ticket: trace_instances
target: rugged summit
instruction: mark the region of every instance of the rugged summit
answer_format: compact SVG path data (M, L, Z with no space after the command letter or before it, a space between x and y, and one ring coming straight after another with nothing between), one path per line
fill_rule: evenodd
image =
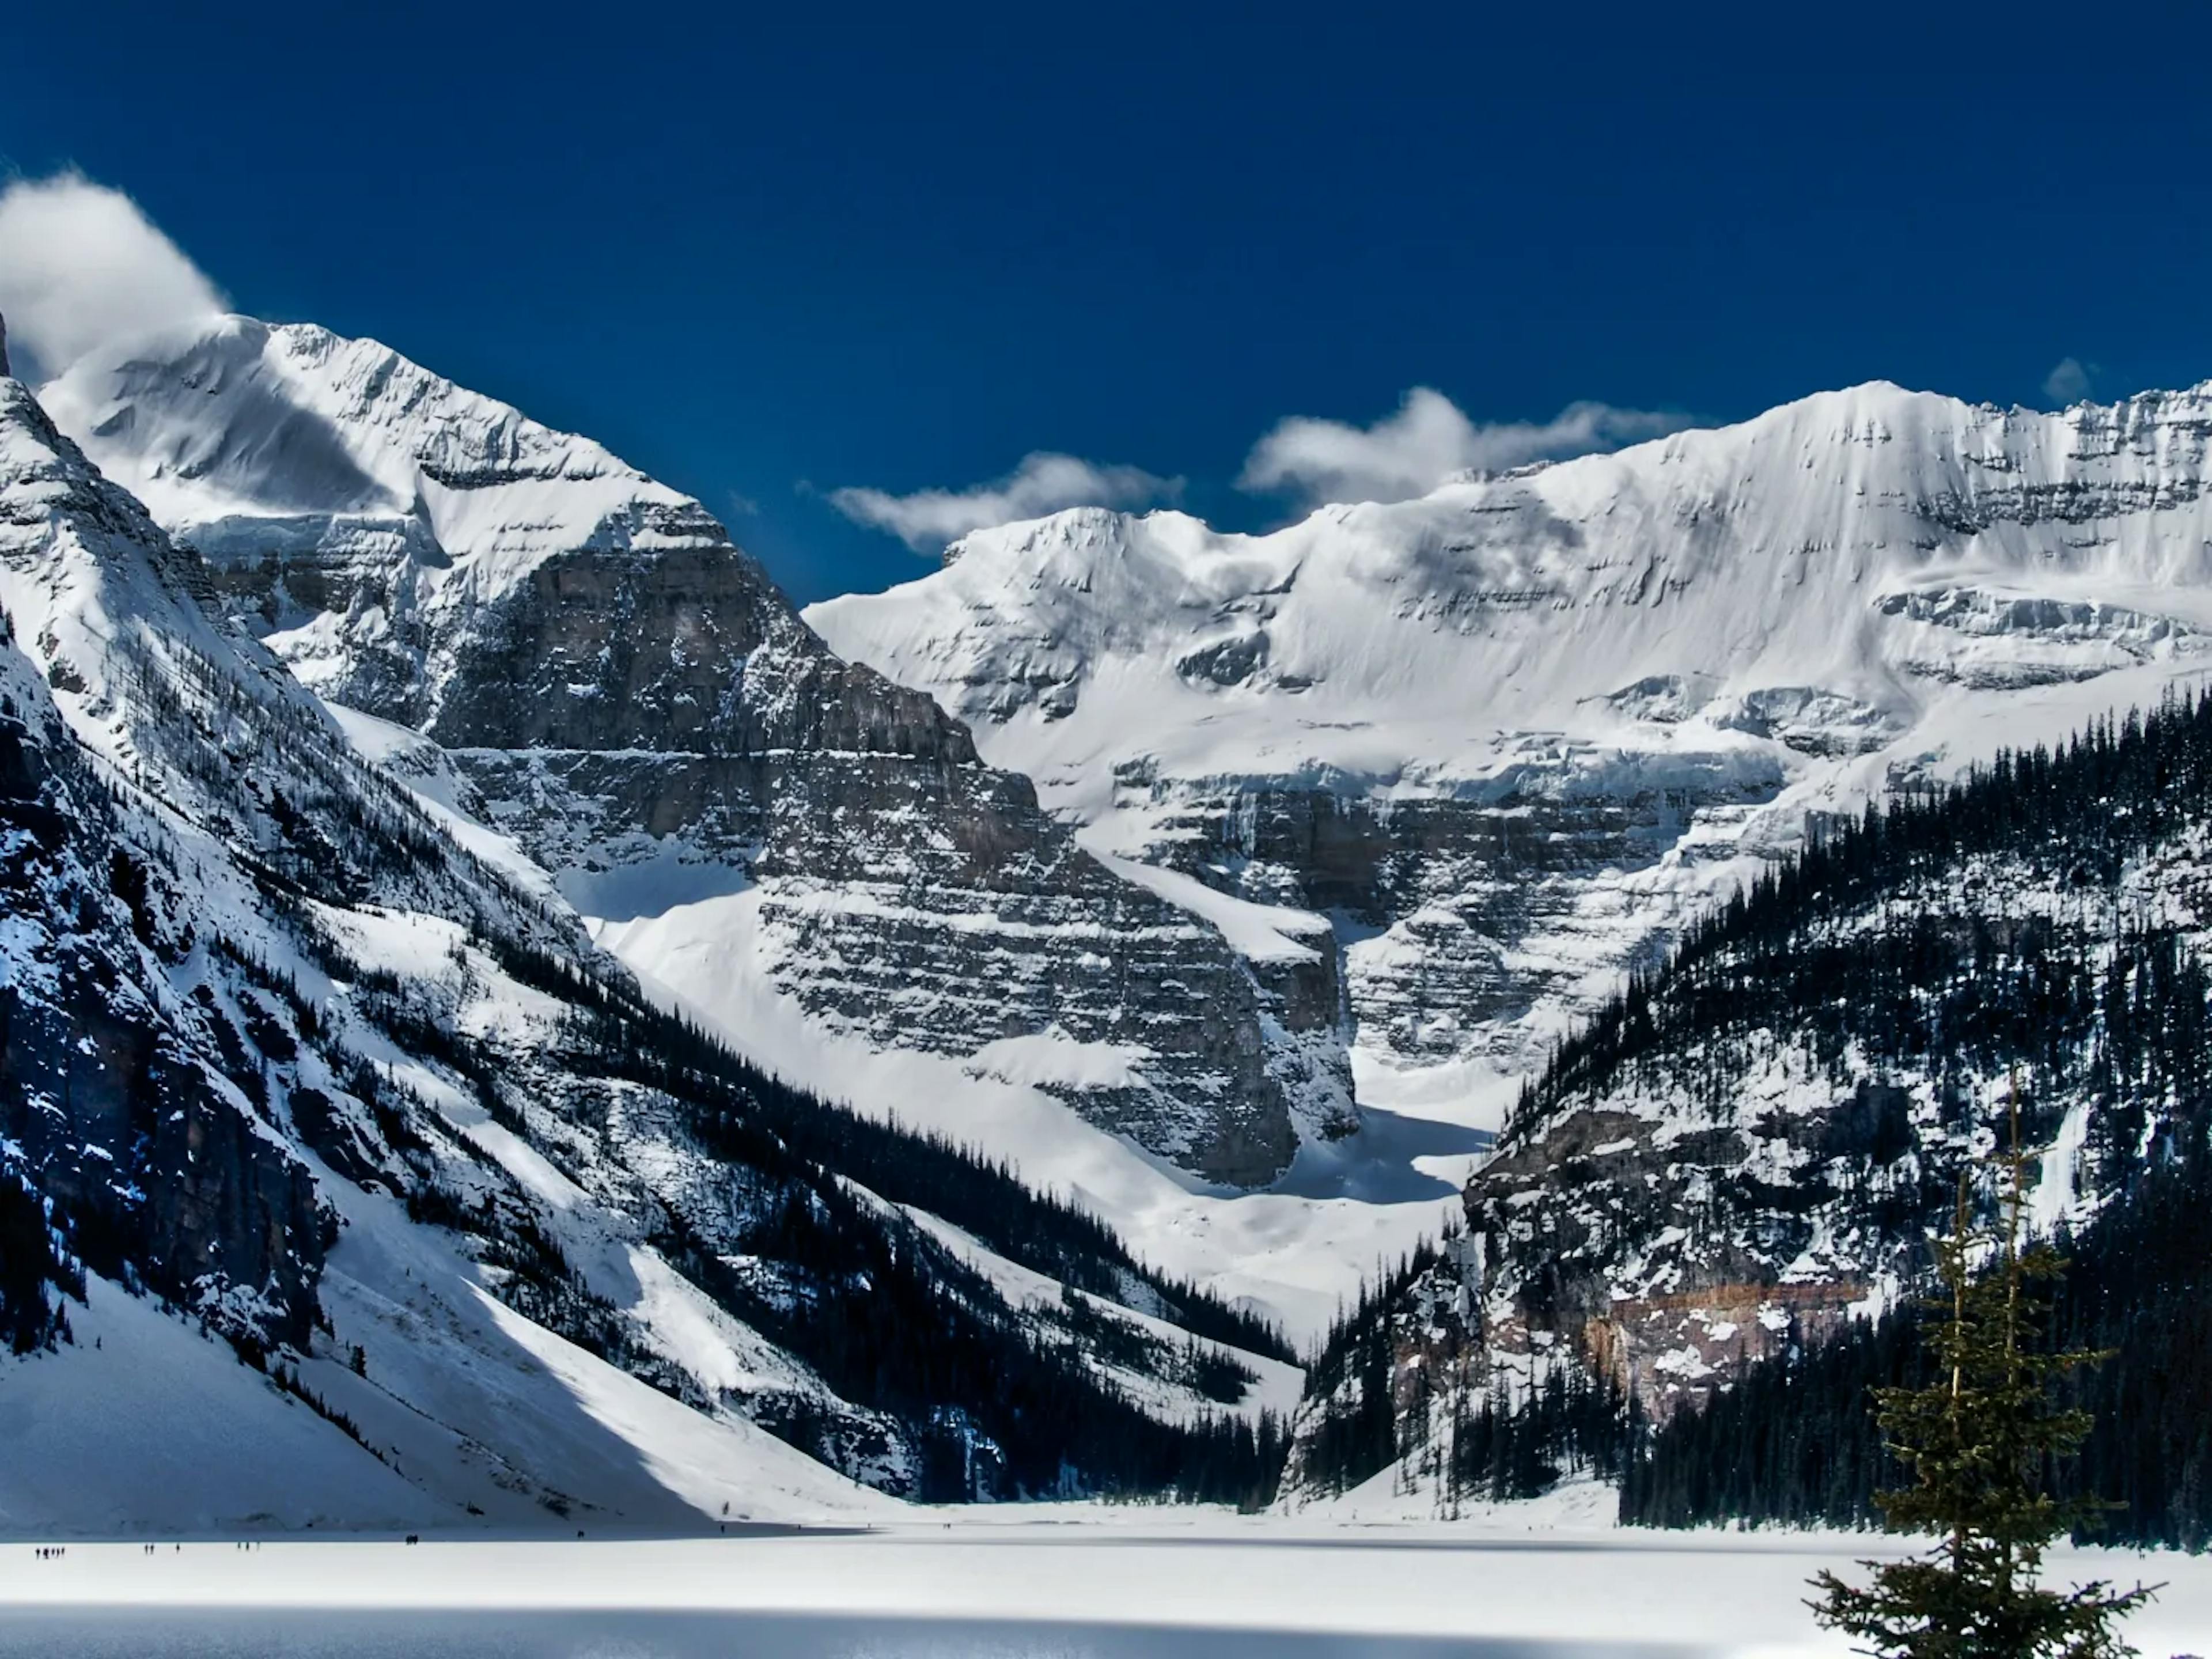
M1093 1120L1223 1182L1262 1182L1286 1164L1297 1142L1293 1113L1316 1127L1349 1121L1342 1056L1286 1029L1297 1017L1202 917L1109 872L1040 811L1028 781L980 764L967 731L927 697L833 655L699 503L641 476L602 449L442 380L377 343L235 318L81 362L40 393L59 425L213 568L226 605L322 696L434 740L460 773L471 814L513 837L586 915L627 920L751 884L763 959L775 988L835 1029L960 1056L1011 1042L1085 1061L1046 1067L1045 1080Z
M1186 872L1218 890L1330 921L1372 1098L1457 1093L1494 1123L1517 1075L1692 918L1834 815L2006 743L2051 735L2202 670L2212 630L2212 513L2204 503L2212 386L2050 414L1976 405L1878 383L1808 398L1728 428L1686 432L1615 453L1453 482L1414 501L1328 507L1270 535L1224 535L1186 515L1079 510L968 536L935 574L889 592L831 599L805 614L837 650L935 695L973 728L985 759L1036 778L1045 806L1081 824L1085 846Z

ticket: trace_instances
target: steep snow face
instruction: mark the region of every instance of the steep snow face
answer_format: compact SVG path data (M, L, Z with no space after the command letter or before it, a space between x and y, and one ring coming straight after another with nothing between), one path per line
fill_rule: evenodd
M168 672L186 657L236 657L238 642L219 630L196 600L208 590L198 561L179 556L137 501L108 483L60 441L36 401L20 382L0 379L0 486L9 510L0 523L0 599L17 631L33 642L49 684L63 695L63 706L77 736L112 762L128 761L130 719L143 716L124 683L136 674ZM246 648L241 687L264 704L295 703L335 739L327 715L303 702L264 653Z
M497 604L553 559L580 551L721 550L727 538L699 505L628 467L596 444L541 427L511 407L454 386L374 341L343 339L319 328L230 317L211 328L144 340L118 352L92 355L40 391L41 402L109 477L139 497L164 525L223 570L258 567L273 555L281 570L271 616L284 656L312 686L344 700L373 703L397 696L434 720L455 668L441 643L456 623Z
M1080 1050L1049 1085L1084 1115L1208 1178L1249 1185L1279 1174L1309 1136L1348 1125L1351 1082L1331 962L1247 963L1210 915L1115 874L1040 811L1028 781L980 765L968 732L928 697L834 655L699 504L645 477L590 442L550 431L372 343L235 318L86 359L40 393L57 422L211 565L230 612L325 698L429 737L451 756L445 806L465 787L476 816L549 872L586 913L624 921L698 896L698 883L760 886L763 917L780 940L775 982L826 1025L881 1045L963 1056L1053 1039Z
M832 599L805 613L836 650L939 696L993 763L1024 771L1093 849L1172 867L1241 897L1334 920L1367 1099L1451 1095L1494 1110L1482 1079L1522 1070L1553 1033L1701 905L1800 836L1808 820L2003 744L2034 741L2205 669L2212 621L2212 514L2203 499L2212 386L2051 415L1976 406L1878 383L1801 400L1733 428L1687 432L1614 454L1458 482L1407 503L1330 507L1267 536L1224 535L1185 515L1080 510L969 536L935 574L885 593Z

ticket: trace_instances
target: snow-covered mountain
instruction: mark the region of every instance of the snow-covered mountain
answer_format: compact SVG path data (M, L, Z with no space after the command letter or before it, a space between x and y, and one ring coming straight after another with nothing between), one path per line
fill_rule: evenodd
M1278 935L1334 953L1356 1034L1362 1103L1410 1102L1495 1124L1516 1079L1631 966L1824 818L2008 744L2057 736L2112 706L2150 702L2212 665L2212 510L2204 499L2212 386L2050 414L1975 405L1877 383L1803 399L1733 428L1686 432L1616 453L1459 481L1401 504L1328 507L1271 535L1224 535L1186 515L1079 510L968 536L934 574L884 593L830 599L805 614L837 651L939 696L992 763L1024 773L1088 848L1269 907Z
M94 355L33 397L0 376L0 1331L38 1357L0 1374L54 1454L0 1468L0 1516L125 1516L118 1481L70 1484L88 1411L158 1418L148 1369L187 1377L195 1407L135 1447L208 1516L283 1484L274 1463L221 1472L222 1447L249 1443L313 1471L298 1518L595 1517L610 1525L868 1511L896 1494L1042 1491L1054 1484L1223 1494L1270 1461L1261 1417L1299 1387L1282 1341L1237 1301L1314 1334L1362 1271L1440 1219L1519 1076L1713 899L1871 799L2161 693L2212 666L2212 526L2202 499L2212 389L2045 416L1866 386L1614 455L1455 483L1417 502L1328 508L1268 537L1225 537L1187 517L1079 512L972 536L921 582L797 613L696 501L370 343L238 318ZM1468 1196L1483 1255L1429 1264L1398 1320L1462 1371L1592 1339L1690 1392L1783 1303L1833 1316L1896 1263L1925 1171L1841 1179L1896 1138L1891 1083L1856 1060L1832 1099L1784 1046L1730 1051L1730 1134L1705 1133L1715 1062L1689 1034L1662 1102L1613 1078L1524 1111ZM1979 878L2063 916L2078 882L2008 851ZM2115 887L2196 903L2161 842ZM1961 1145L1935 1077L1913 1131L1931 1166ZM892 1115L1012 1161L1044 1200L1003 1170L884 1125ZM2126 942L2075 922L2092 955Z
M254 1524L680 1527L878 1512L900 1496L1103 1486L1176 1490L1198 1457L1261 1468L1255 1420L1297 1377L1266 1329L1135 1261L1098 1223L951 1149L850 1116L778 1085L652 1002L514 845L441 804L458 776L374 763L369 717L337 718L222 611L214 572L60 434L26 386L0 375L0 1527L94 1529Z
M392 1042L376 1013L378 975L456 1018L455 1044L528 1041L547 1007L490 965L487 951L587 950L574 922L547 916L437 835L404 794L356 757L322 708L264 653L231 636L202 609L207 573L57 435L24 386L0 379L0 754L5 754L8 916L0 967L0 1182L40 1206L46 1272L11 1261L16 1346L75 1336L0 1377L15 1430L0 1484L0 1514L23 1522L196 1524L267 1504L290 1520L401 1524L480 1513L524 1521L562 1496L607 1519L665 1522L707 1491L767 1515L866 1506L869 1496L742 1419L699 1418L484 1292L496 1272L444 1231L411 1226L402 1195L465 1190L487 1237L533 1216L551 1167L457 1099L447 1077ZM621 1473L670 1432L699 1458L690 1492ZM258 1376L133 1295L153 1297L273 1369ZM596 1396L635 1431L592 1425L578 1399ZM40 1279L82 1290L75 1310ZM582 1204L574 1219L591 1231L608 1220Z
M1552 1055L1465 1192L1465 1232L1364 1298L1316 1362L1287 1485L1304 1495L1336 1490L1391 1466L1427 1493L1542 1489L1570 1462L1615 1477L1644 1446L1615 1403L1633 1396L1644 1420L1693 1431L1655 1455L1704 1490L1702 1516L1794 1489L1811 1507L1763 1512L1866 1518L1881 1469L1866 1443L1865 1392L1914 1350L1896 1328L1934 1273L1929 1244L1959 1223L2002 1228L2008 1151L2023 1153L2023 1224L2074 1259L2057 1300L2069 1343L2118 1352L2080 1398L2098 1417L2087 1456L2126 1515L2118 1538L2181 1542L2205 1536L2195 1446L2206 1418L2204 1303L2212 1181L2212 700L2196 694L1999 761L1965 782L1843 826L1696 928L1665 968L1639 980ZM1695 1410L1749 1377L1794 1416L1788 1455L1741 1415L1699 1431ZM1831 1432L1859 1438L1856 1457L1835 1454Z
M744 981L794 1002L827 1031L956 1058L976 1072L1050 1090L1096 1122L1210 1178L1251 1185L1284 1169L1300 1139L1350 1124L1349 1081L1328 955L1293 944L1249 964L1222 935L1207 900L1192 908L1090 857L1038 805L1026 780L980 764L967 732L928 699L833 655L704 509L584 440L554 432L432 374L378 343L235 318L88 357L40 394L58 425L213 568L228 605L325 699L434 740L467 792L465 811L513 839L648 973L650 925L708 904Z

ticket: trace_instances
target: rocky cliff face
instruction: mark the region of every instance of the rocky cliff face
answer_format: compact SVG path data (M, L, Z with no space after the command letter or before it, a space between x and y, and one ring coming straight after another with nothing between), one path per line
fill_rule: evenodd
M0 899L8 916L0 977L0 1175L28 1182L62 1219L77 1256L96 1272L137 1281L245 1338L305 1343L333 1219L321 1207L306 1164L260 1130L255 1114L213 1057L228 1027L216 995L173 996L160 969L184 964L202 945L190 919L193 908L170 870L134 850L107 793L77 755L3 623L0 629Z
M1283 1006L1204 919L1109 872L1040 810L1028 781L981 765L966 730L928 698L833 655L698 504L645 478L600 449L453 386L375 343L239 320L80 365L42 394L60 422L213 567L225 600L304 681L331 700L421 732L450 751L488 822L513 836L591 915L627 872L663 872L623 886L629 915L699 887L755 883L776 987L832 1029L962 1056L1009 1038L1083 1046L1110 1063L1073 1068L1053 1085L1091 1119L1222 1182L1262 1182L1288 1164L1300 1122L1340 1127L1351 1109L1342 1055L1285 1040Z
M1179 1429L1206 1401L1235 1412L1262 1360L1167 1340L1177 1314L1281 1352L1266 1328L1148 1270L1086 1213L1044 1204L1003 1172L782 1087L653 1003L514 848L438 806L470 783L429 740L348 711L352 726L406 738L408 766L372 764L333 714L224 611L213 573L59 434L24 386L0 379L0 1342L96 1385L193 1342L151 1310L114 1315L143 1295L229 1339L262 1377L134 1396L184 1442L247 1452L241 1421L275 1413L410 1516L520 1527L587 1516L668 1527L868 1510L890 1494L987 1498L1080 1480L1162 1490L1195 1468L1207 1433L1257 1468L1251 1431ZM54 1437L26 1432L0 1486L9 1505L44 1501L69 1472L25 1462L91 1437L34 1377L27 1409L61 1413ZM73 1314L107 1334L106 1349L53 1359ZM818 716L846 732L872 718L864 705Z
M1085 845L1188 872L1224 892L1307 910L1334 925L1356 1039L1377 1091L1456 1091L1490 1121L1553 1042L1694 917L1825 822L2007 742L2058 734L2095 711L2158 699L2168 682L2201 671L2212 606L2203 485L2212 389L2047 414L1978 407L1879 384L1802 400L1738 426L1445 487L1418 501L1330 507L1267 536L1224 535L1187 516L1079 511L975 534L951 550L945 569L889 593L836 599L806 612L837 650L935 695L973 728L985 759L1036 777L1046 808L1083 825Z
M149 1287L247 1343L307 1343L324 1258L338 1224L288 1131L265 1060L299 1055L299 1030L245 969L248 946L308 886L333 900L373 884L391 901L465 905L471 879L422 854L424 828L389 786L374 786L325 716L270 662L226 636L204 612L206 571L169 544L135 501L97 477L16 381L0 380L0 818L6 823L9 916L0 979L0 1146L13 1172L50 1201L56 1224L93 1270ZM552 939L558 930L525 912L523 935Z
M1650 958L1668 931L1697 912L1696 866L1735 854L1731 834L1781 787L1780 767L1769 777L1670 778L1644 786L1626 777L1594 799L1578 799L1554 777L1519 777L1503 787L1396 799L1267 780L1152 784L1141 809L1152 825L1152 857L1202 880L1233 884L1236 892L1335 920L1328 952L1362 1042L1408 1071L1482 1054L1503 1066L1526 1059L1516 1034L1534 1009L1582 1006L1597 974ZM1687 893L1636 890L1635 874L1654 870L1672 855L1694 872ZM1638 942L1620 938L1622 911L1642 908L1650 934Z
M2212 702L2186 697L1998 763L1954 791L1917 797L1828 835L1747 896L1700 922L1667 965L1640 978L1556 1051L1464 1191L1465 1230L1443 1264L1416 1260L1336 1334L1303 1416L1293 1474L1310 1492L1359 1480L1433 1442L1471 1399L1506 1414L1558 1385L1582 1386L1604 1420L1624 1395L1658 1423L1732 1385L1750 1366L1816 1350L1851 1320L1885 1312L1930 1286L1930 1238L1950 1233L1963 1202L1974 1225L2001 1225L2002 1154L2021 1149L2029 1231L2090 1237L2200 1164L2212 1143L2204 1079L2212 1075ZM1459 1299L1440 1313L1436 1285L1449 1266ZM1618 1420L1578 1449L1622 1444Z

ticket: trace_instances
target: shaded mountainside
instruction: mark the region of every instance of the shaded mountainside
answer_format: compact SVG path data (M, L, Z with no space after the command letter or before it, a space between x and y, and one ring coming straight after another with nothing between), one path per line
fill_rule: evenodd
M208 563L224 605L320 696L427 736L447 752L490 824L513 837L586 915L627 920L754 886L769 981L829 1030L963 1057L1001 1041L1078 1044L1114 1064L1061 1068L1052 1086L1087 1117L1212 1178L1250 1185L1279 1172L1295 1152L1298 1125L1342 1125L1351 1111L1344 1059L1291 1039L1274 998L1206 921L1108 871L1041 811L1028 780L980 763L967 731L928 697L834 655L702 506L637 472L603 449L443 380L376 343L234 318L85 360L40 393L58 424Z
M1855 1528L1881 1525L1876 1492L1910 1484L1910 1474L1887 1452L1870 1406L1872 1388L1924 1385L1929 1361L1917 1304L1908 1304L1740 1368L1705 1400L1654 1425L1612 1377L1577 1364L1542 1363L1486 1379L1466 1326L1437 1316L1433 1250L1413 1256L1350 1309L1311 1372L1311 1401L1292 1449L1286 1487L1300 1501L1334 1496L1387 1471L1449 1516L1477 1503L1538 1498L1571 1474L1616 1483L1622 1522L1657 1528L1738 1524ZM2056 1492L2111 1505L2080 1541L2203 1550L2212 1534L2212 1158L2200 1141L2152 1168L2079 1231L2061 1230L2069 1267L2052 1295L2048 1340L2111 1355L2064 1389L2066 1401L2090 1411L2093 1426L2079 1454L2046 1472Z
M2069 1268L2052 1298L2051 1337L2059 1346L2110 1352L2112 1356L2068 1387L2069 1399L2093 1413L2094 1426L2078 1456L2052 1472L2057 1489L2114 1505L2084 1539L2201 1550L2212 1541L2212 1160L2202 1141L2185 1142L2067 1244ZM1731 1521L1850 1526L1878 1522L1873 1492L1908 1480L1886 1451L1866 1407L1869 1388L1923 1383L1926 1357L1916 1334L1921 1311L1910 1306L1849 1330L1834 1341L1756 1368L1700 1411L1678 1413L1627 1465L1621 1516L1638 1524L1680 1526Z
M1136 1262L1102 1224L955 1147L857 1118L780 1085L645 998L627 970L592 949L572 911L461 848L413 796L358 754L317 700L221 613L208 568L91 467L15 381L0 380L0 1397L46 1401L42 1367L64 1367L87 1401L121 1389L169 1339L109 1306L133 1292L229 1342L269 1386L136 1406L189 1447L197 1410L231 1412L213 1442L253 1447L276 1412L318 1413L347 1489L392 1507L321 1519L678 1525L866 1510L881 1492L927 1498L1096 1491L1264 1497L1279 1455L1258 1400L1294 1374L1273 1330ZM0 1476L0 1522L28 1526L77 1515L68 1471L13 1452ZM33 1448L82 1440L64 1391ZM1062 1288L1049 1304L1009 1297L1018 1273ZM75 1348L77 1322L105 1334L100 1352Z
M1897 1307L1927 1275L1927 1236L1945 1227L1958 1171L1992 1149L2017 1079L2027 1133L2041 1151L2032 1206L2038 1228L2080 1237L2084 1262L2063 1322L2073 1334L2129 1346L2120 1365L2089 1386L2106 1416L2087 1473L2124 1479L2136 1537L2202 1538L2194 1376L2212 1373L2201 1322L2168 1316L2188 1306L2202 1259L2177 1191L2201 1191L2212 1118L2212 1018L2204 955L2212 903L2212 701L2178 698L2148 714L2100 722L2062 747L2003 756L1955 787L1913 794L1843 825L1692 929L1669 965L1638 978L1555 1054L1468 1188L1459 1317L1445 1319L1414 1272L1376 1304L1355 1338L1395 1354L1401 1397L1419 1370L1443 1398L1458 1383L1421 1354L1443 1352L1476 1393L1510 1411L1553 1375L1618 1390L1654 1425L1666 1469L1633 1498L1638 1516L1857 1513L1873 1478L1869 1460L1785 1474L1790 1456L1845 1458L1866 1434L1796 1435L1764 1474L1730 1458L1767 1456L1734 1437L1802 1409L1790 1371L1838 1423L1856 1375L1905 1349L1852 1318ZM1309 1401L1302 1447L1323 1421L1376 1416L1356 1387ZM2162 1486L2128 1462L2179 1447ZM1363 1460L1398 1455L1370 1431Z

